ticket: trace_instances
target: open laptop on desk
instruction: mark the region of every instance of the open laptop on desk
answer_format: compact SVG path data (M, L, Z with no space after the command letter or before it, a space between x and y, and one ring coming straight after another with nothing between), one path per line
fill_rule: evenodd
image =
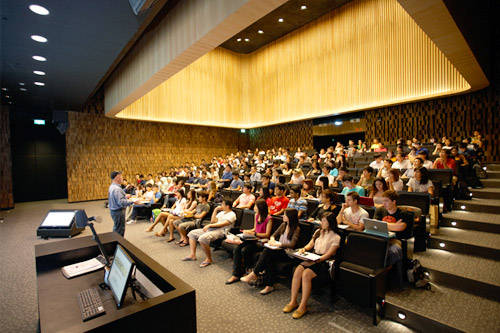
M390 238L395 237L395 233L388 230L388 226L387 222L373 219L369 219L365 218L364 217L363 222L365 228L364 232L377 236L381 236L383 237Z

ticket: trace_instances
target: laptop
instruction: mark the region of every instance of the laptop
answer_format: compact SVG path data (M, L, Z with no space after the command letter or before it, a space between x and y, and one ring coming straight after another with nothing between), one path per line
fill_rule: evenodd
M377 236L380 236L388 238L395 237L395 233L393 232L389 232L387 222L373 219L369 219L365 218L364 217L363 222L365 228L364 232Z

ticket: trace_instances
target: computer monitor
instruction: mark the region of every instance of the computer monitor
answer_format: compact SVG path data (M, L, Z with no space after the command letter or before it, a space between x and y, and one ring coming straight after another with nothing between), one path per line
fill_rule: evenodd
M76 210L66 211L56 211L52 210L48 212L45 218L40 225L41 228L69 228L75 218Z
M114 257L110 270L107 283L110 288L118 308L122 306L127 291L128 283L132 273L135 263L133 260L120 245L117 245Z

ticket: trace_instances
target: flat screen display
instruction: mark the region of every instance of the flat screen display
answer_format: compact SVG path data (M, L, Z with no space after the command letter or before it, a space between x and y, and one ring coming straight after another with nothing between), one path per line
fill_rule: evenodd
M49 211L47 215L39 227L54 228L70 227L73 220L75 216L76 211Z
M116 303L118 307L122 306L126 293L129 280L135 263L120 245L117 245L113 261L111 266L110 271L108 278L108 284L111 290Z

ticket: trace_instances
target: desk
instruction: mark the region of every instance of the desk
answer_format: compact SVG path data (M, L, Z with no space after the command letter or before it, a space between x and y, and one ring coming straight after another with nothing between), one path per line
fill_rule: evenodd
M120 330L124 332L133 331L137 332L157 329L163 325L170 331L177 331L196 332L196 313L195 290L156 262L117 233L112 232L99 235L108 255L113 255L117 244L121 245L135 261L137 268L164 294L142 301L138 295L136 302L132 297L129 289L123 306L118 310L109 290L102 291L99 287L105 273L101 270L67 280L62 274L61 267L93 258L100 254L96 243L91 236L66 240L35 246L38 301L41 332L78 332ZM76 295L79 292L93 287L97 289L106 311L104 315L85 322L82 321Z

